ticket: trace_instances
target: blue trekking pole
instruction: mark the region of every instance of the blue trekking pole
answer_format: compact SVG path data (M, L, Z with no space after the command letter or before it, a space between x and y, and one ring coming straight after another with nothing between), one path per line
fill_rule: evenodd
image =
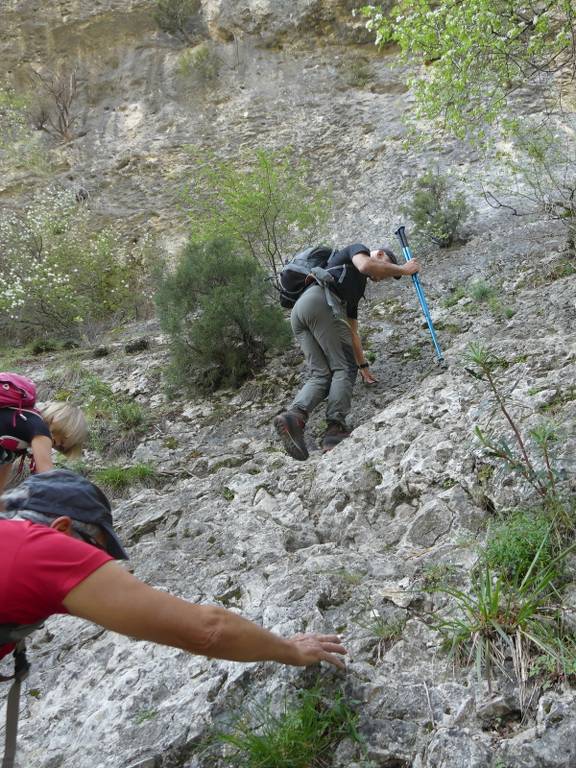
M437 338L430 313L418 274L414 274L411 276L423 312L431 335L436 354L438 364L445 369L447 365ZM401 244L404 257L406 261L410 261L413 257L407 239L404 226L400 226L395 232Z

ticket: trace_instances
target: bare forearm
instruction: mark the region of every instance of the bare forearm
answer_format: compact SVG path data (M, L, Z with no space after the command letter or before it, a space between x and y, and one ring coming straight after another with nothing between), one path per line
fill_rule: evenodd
M69 593L62 602L71 614L90 620L106 628L138 639L151 641L207 656L245 662L269 660L299 666L325 661L339 668L345 668L340 657L347 652L336 635L308 634L285 639L260 627L256 624L220 607L196 605L148 586L114 563L107 563L96 570Z
M75 615L88 619L114 631L140 639L180 648L193 653L239 661L274 660L290 664L295 652L288 641L233 613L217 606L197 605L144 584L113 563L100 568L69 593L64 602L68 610Z
M53 468L52 454L52 443L51 439L43 435L32 438L31 446L35 464L35 471L38 473L46 472Z
M0 467L0 494L3 493L9 481L11 473L12 465L10 464L2 464Z
M294 663L296 657L294 646L285 639L232 612L217 606L201 606L192 604L177 598L172 598L180 603L178 610L179 615L177 621L166 624L163 629L156 625L145 639L181 648L186 651L211 657L245 662L260 661L274 661L289 664Z
M400 277L414 274L419 271L420 265L416 259L411 259L400 266L389 261L373 258L361 253L354 256L352 260L355 267L363 274L376 281L386 278L393 277Z
M357 331L351 329L351 333L352 345L354 356L357 365L363 364L365 361L365 357L360 337Z
M153 612L143 616L141 626L128 633L138 638L176 647L197 654L236 661L276 661L291 664L294 658L294 649L288 641L236 614L218 606L194 604L163 592L152 590L151 601L156 604Z
M273 661L289 664L295 663L296 655L294 646L289 641L236 614L216 606L201 606L205 615L207 628L213 628L207 634L206 642L200 646L192 631L187 639L190 645L184 649L212 657L246 662L253 661Z
M365 272L369 277L379 279L391 277L400 277L406 275L407 273L404 265L397 265L390 262L378 261L371 259L367 263Z

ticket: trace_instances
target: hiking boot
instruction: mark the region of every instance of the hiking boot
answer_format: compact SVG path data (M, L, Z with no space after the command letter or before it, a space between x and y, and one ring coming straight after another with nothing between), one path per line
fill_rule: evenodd
M331 450L342 441L350 436L351 432L342 424L335 422L330 422L322 439L322 451L325 453Z
M275 417L273 421L274 428L281 439L287 453L293 458L300 461L304 461L310 456L304 440L304 430L306 422L305 418L294 411L288 411Z

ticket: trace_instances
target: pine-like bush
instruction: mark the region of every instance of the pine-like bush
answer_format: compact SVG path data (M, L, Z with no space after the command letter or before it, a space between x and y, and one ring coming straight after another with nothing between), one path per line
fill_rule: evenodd
M215 390L222 387L236 387L257 372L264 364L267 351L281 348L287 345L290 335L289 328L279 307L270 302L265 273L254 259L236 251L228 241L214 241L201 245L189 243L183 253L179 263L173 272L165 271L160 279L156 299L161 325L170 336L172 361L169 376L172 383L185 389Z

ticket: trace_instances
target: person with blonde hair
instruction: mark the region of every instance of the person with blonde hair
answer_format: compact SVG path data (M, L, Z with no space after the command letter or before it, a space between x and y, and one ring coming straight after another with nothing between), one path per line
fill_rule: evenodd
M11 477L12 466L20 458L20 470L26 457L31 456L31 473L40 473L53 469L52 450L53 448L67 457L75 458L80 455L88 433L86 420L80 408L67 402L55 401L37 404L34 409L7 407L0 407L0 494L5 489Z

